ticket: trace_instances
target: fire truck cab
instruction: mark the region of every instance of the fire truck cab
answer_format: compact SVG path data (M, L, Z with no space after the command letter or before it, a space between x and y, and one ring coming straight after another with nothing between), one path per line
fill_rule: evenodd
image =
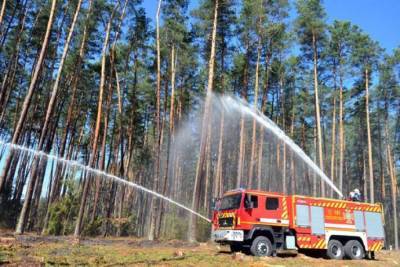
M267 256L276 255L277 251L284 250L324 250L329 258L336 259L341 259L345 257L352 259L361 259L367 256L374 257L374 252L382 249L384 242L382 205L331 199L292 195L288 196L278 193L239 189L227 192L217 203L213 214L212 239L216 242L230 245L232 252L247 251L256 256Z

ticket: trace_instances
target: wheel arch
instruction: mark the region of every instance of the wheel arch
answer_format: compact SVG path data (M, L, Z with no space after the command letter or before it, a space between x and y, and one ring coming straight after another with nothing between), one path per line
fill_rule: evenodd
M252 240L259 236L264 236L270 239L272 245L275 245L275 241L274 237L273 230L271 227L267 226L254 226L249 232L247 236L248 241L249 240Z
M347 241L352 240L358 240L363 246L365 251L368 251L368 245L367 240L366 233L362 232L356 232L338 231L330 231L326 233L326 243L328 244L329 241L333 239L338 240L339 240L344 246Z

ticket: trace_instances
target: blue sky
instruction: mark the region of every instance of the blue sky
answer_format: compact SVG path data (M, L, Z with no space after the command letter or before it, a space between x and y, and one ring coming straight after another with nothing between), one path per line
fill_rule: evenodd
M384 48L389 52L395 48L400 46L400 33L399 35L400 27L400 0L325 0L324 3L329 21L333 21L334 19L347 20L361 27L366 32Z
M336 19L341 20L347 20L359 26L375 40L379 42L382 47L386 49L387 52L391 52L395 48L400 46L400 0L323 0L329 23ZM143 4L149 16L154 22L158 0L144 0ZM195 0L191 0L190 9L191 9L197 6L199 1ZM294 0L289 0L292 4Z

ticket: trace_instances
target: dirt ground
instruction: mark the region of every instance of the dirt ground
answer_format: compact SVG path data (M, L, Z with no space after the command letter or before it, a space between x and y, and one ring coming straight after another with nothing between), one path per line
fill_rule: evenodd
M249 256L240 253L234 254L230 253L229 248L210 243L192 244L177 240L165 241L150 241L128 238L87 238L80 240L75 240L71 237L40 236L33 234L28 234L14 237L11 232L0 231L0 265L11 266L58 266L62 265L95 266L215 266L307 266L386 266L400 266L400 252L384 251L377 253L375 260L352 261L348 260L336 261L325 259L321 257L311 257L298 253L291 254L270 258L261 258Z

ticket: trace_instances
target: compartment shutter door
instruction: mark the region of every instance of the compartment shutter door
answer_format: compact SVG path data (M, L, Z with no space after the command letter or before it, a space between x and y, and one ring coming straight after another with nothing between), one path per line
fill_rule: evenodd
M310 226L309 213L309 207L310 206L297 204L296 207L296 222L297 226L309 227Z
M318 235L325 234L325 226L324 215L324 211L323 207L316 207L312 206L311 209L311 228L312 234L316 234Z
M367 234L368 238L384 238L384 232L381 214L380 213L372 212L365 212L365 217Z
M354 211L354 215L356 230L359 231L364 231L365 229L364 220L364 216L363 211Z

